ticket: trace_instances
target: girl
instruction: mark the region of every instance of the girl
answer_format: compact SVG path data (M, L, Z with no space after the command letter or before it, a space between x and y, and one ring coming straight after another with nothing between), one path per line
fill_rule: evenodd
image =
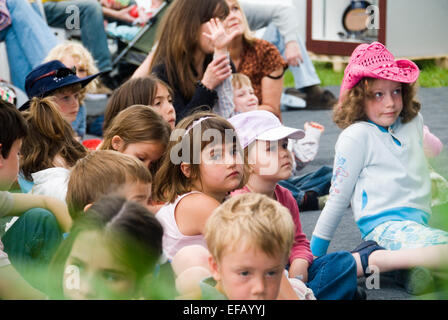
M99 147L100 150L115 150L139 158L154 174L158 167L153 164L160 159L164 153L170 137L171 130L168 123L150 107L142 105L133 105L120 112L112 121L110 125L104 134L104 139L102 143Z
M152 75L143 77L131 79L127 81L114 91L107 104L104 117L103 131L105 132L111 124L114 117L121 111L130 106L138 104L150 106L152 108L167 121L171 128L174 129L176 118L176 114L172 102L172 91L166 83Z
M232 71L229 58L226 53L228 45L236 33L232 34L225 34L221 37L215 38L219 33L214 33L219 29L210 28L210 23L213 17L223 21L228 14L228 8L224 0L179 0L171 4L163 18L159 29L158 44L151 61L151 69L153 73L170 85L174 92L173 103L178 119L184 119L194 108L207 106L212 109L218 100L217 88L231 76ZM213 55L216 50L221 53Z
M236 68L237 72L245 74L250 78L257 97L259 101L259 109L267 110L273 113L281 120L280 102L283 86L283 75L287 65L277 48L267 41L253 37L250 30L245 16L237 0L225 0L229 7L230 12L224 23L229 33L236 33L236 36L230 45L230 56Z
M112 197L104 197L91 206L87 213L75 222L68 236L62 243L56 252L50 265L51 283L50 297L58 299L133 299L150 298L156 290L150 283L158 260L162 253L162 239L163 229L159 222L142 206L137 203L120 198Z
M45 62L53 60L59 60L69 69L75 68L76 74L79 78L84 78L91 75L97 74L98 70L90 53L82 44L72 41L68 41L54 47L48 54L44 61ZM98 85L98 80L96 78L78 92L79 110L75 120L71 124L73 129L81 140L82 140L86 132L86 120L87 114L86 109L83 103L87 92L94 93Z
M236 142L232 125L224 119L212 113L200 112L187 117L180 122L173 133L176 139L170 142L160 168L156 174L154 195L159 200L167 202L155 215L164 227L164 253L171 260L178 250L187 245L198 244L206 247L203 235L205 223L212 211L222 203L229 192L244 185L244 169L242 159ZM211 133L214 139L209 139Z
M419 111L421 106L415 99L415 83L419 75L419 68L409 60L395 60L394 56L380 43L376 42L369 44L361 44L354 51L344 74L339 103L334 112L334 122L344 130L340 135L335 147L335 158L330 196L317 222L311 241L311 248L315 257L325 253L338 224L347 207L351 204L355 219L364 240L369 240L357 248L364 271L369 266L376 266L382 271L398 269L406 269L416 266L437 269L447 264L448 257L448 232L430 228L427 223L431 213L430 204L431 194L428 167L422 146L423 128L423 121ZM428 281L409 282L406 288L409 293L418 293L427 289L423 286L433 281L427 276ZM389 250L377 250L383 247Z
M277 182L290 178L293 167L293 162L291 154L288 149L288 138L297 140L302 139L305 135L304 131L283 126L275 115L265 110L257 110L243 113L230 118L229 122L233 124L244 149L245 161L250 165L250 172L247 183L243 188L232 193L232 195L249 192L261 193L279 202L289 210L296 226L295 239L289 258L289 277L294 278L298 277L312 289L317 299L331 300L350 299L358 299L357 290L356 263L351 254L347 252L336 252L322 257L313 261L313 255L310 249L310 244L302 230L297 203L289 190L280 186Z
M64 201L67 189L69 170L76 162L79 159L84 157L87 153L86 149L75 139L73 130L69 124L62 117L51 97L44 98L32 98L30 105L30 109L23 113L29 128L29 134L22 142L20 168L24 178L35 183L30 193L37 194L42 194L52 196Z

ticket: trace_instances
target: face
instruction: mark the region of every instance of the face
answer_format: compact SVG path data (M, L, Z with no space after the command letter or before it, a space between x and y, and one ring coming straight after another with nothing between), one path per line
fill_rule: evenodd
M70 90L66 90L53 94L53 95L57 108L61 115L63 119L69 123L71 123L75 120L79 110L79 96L78 92L74 92Z
M234 89L234 98L235 110L238 112L245 112L255 110L258 108L258 99L254 92L253 88L250 86L244 85L237 89Z
M287 148L288 143L288 139L286 138L276 141L263 141L257 140L255 146L249 150L248 160L251 167L252 173L260 176L266 180L277 182L281 180L287 179L291 176L292 170L292 158L291 154Z
M128 182L122 186L118 192L118 196L121 196L125 198L130 201L134 201L140 204L145 206L148 202L150 198L151 194L151 184L144 183L137 181L139 182Z
M273 300L277 298L279 291L282 274L284 267L284 258L279 254L272 257L257 248L245 248L240 246L231 250L225 250L222 255L220 263L211 260L210 267L214 278L230 300Z
M370 90L372 97L366 98L365 105L365 111L368 118L370 120L376 124L385 127L389 127L397 120L403 108L402 91L402 87L401 83L388 80L378 79L373 81Z
M103 236L97 231L86 231L79 234L74 243L71 251L66 262L63 280L63 290L65 298L76 300L92 300L127 299L134 298L136 291L136 274L131 270L116 259L112 251L107 244Z
M238 31L236 35L241 35L244 33L245 29L244 21L243 17L243 13L240 8L239 4L234 0L226 0L227 5L228 5L230 10L229 14L225 20L224 19L224 24L229 33L236 29Z
M19 163L20 151L22 144L22 138L14 141L12 145L9 153L7 158L3 158L2 154L0 153L0 191L5 191L9 190L9 189L16 179L19 171ZM2 146L0 143L0 151Z
M75 67L76 69L76 74L79 78L83 78L88 76L88 71L86 67L82 64L80 63L79 58L76 58L70 55L66 56L65 56L60 60L66 67L71 69L71 68Z
M153 104L151 107L160 115L170 124L171 129L174 129L175 125L176 115L175 110L172 103L172 98L167 88L161 84L157 84L157 91L155 99Z
M237 188L240 184L241 180L243 177L243 160L235 145L231 143L225 145L223 144L213 144L211 143L204 148L201 153L201 162L199 166L200 176L200 181L195 182L195 186L203 192L211 195L218 199L224 198L227 193Z
M165 151L164 145L158 142L153 142L149 141L145 142L139 142L131 143L125 146L123 140L120 138L121 142L115 143L114 142L115 137L119 137L115 136L112 143L113 149L122 153L136 157L143 162L146 167L150 168L152 163L160 159Z

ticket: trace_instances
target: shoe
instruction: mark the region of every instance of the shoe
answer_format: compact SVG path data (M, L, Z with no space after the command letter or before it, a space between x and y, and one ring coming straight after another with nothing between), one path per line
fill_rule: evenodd
M306 107L306 101L303 99L289 94L283 93L281 97L281 104L286 106L287 108L298 109L302 109Z
M397 284L405 289L408 294L415 295L421 295L426 293L433 292L435 288L434 278L430 270L426 268L422 267L415 267L408 270L399 270L395 271L394 279Z
M370 241L365 241L363 242L354 249L351 253L359 253L364 274L365 277L368 277L370 274L366 272L366 270L368 266L368 259L371 253L377 250L384 250L386 249L378 245L378 243L372 240L368 240Z
M303 88L303 90L306 94L307 110L325 110L332 109L337 102L336 97L328 90L324 90L318 85L315 85Z
M291 95L304 100L306 98L306 94L302 92L298 89L296 88L292 88L286 88L284 92L286 94Z
M357 289L354 295L353 300L367 300L367 294L365 289L359 286L357 286Z
M318 210L322 210L324 208L327 201L329 197L329 195L323 195L325 196L318 197Z
M317 192L313 191L307 191L304 196L302 202L299 206L299 210L302 211L311 211L318 210L319 206L318 205L318 196Z

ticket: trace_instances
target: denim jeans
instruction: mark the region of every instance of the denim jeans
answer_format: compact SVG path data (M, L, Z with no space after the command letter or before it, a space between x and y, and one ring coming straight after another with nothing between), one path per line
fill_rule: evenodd
M293 177L287 180L278 181L280 185L290 190L299 205L300 205L304 196L307 191L315 191L320 197L329 193L329 189L331 185L332 172L332 168L328 166L323 166L315 171L301 176Z
M48 26L39 14L33 8L28 2L28 0L7 0L7 6L10 12L12 24L7 28L0 32L0 41L5 41L11 78L11 82L17 87L25 92L25 79L32 69L41 64L48 53L52 48L58 44L58 40L53 34Z
M312 264L308 269L308 281L306 284L313 292L317 300L352 300L355 296L357 288L357 268L355 260L350 252L344 251L334 252L315 259Z
M47 275L46 271L55 252L62 240L62 233L53 214L45 209L35 208L24 213L8 230L2 238L5 250L11 263L14 267L22 276L26 280L34 287L42 292L46 292L47 288Z
M313 64L307 52L305 45L300 37L298 37L297 41L299 45L304 62L297 66L289 66L294 78L295 86L298 89L314 85L319 85L321 82L317 74ZM276 46L284 58L285 52L285 46L284 39L281 35L278 30L271 22L267 27L264 33L262 38L270 42Z
M74 17L79 11L79 27L81 31L81 40L84 46L89 50L93 57L98 68L101 72L110 71L112 67L111 56L108 48L106 32L104 28L102 8L99 2L90 0L66 0L57 2L48 1L44 3L44 9L48 24L53 27L65 28L69 25L77 23ZM72 27L77 28L75 25Z
M72 127L75 132L81 139L85 136L86 132L86 125L87 127L86 119L87 115L86 111L86 107L84 105L80 105L78 113L76 119L71 124Z

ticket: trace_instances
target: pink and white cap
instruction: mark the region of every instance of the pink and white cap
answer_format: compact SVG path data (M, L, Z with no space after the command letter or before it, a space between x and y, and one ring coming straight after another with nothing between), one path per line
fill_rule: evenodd
M387 49L384 45L378 42L374 42L370 44L360 44L353 52L348 65L345 70L340 92L340 101L345 93L356 85L362 78L367 77L378 79L390 80L403 83L413 83L418 79L419 73L419 68L414 62L405 59L401 60L395 60L394 56Z
M302 130L284 126L274 114L268 111L262 110L255 110L238 114L228 119L228 120L234 127L243 149L256 140L269 141L276 141L284 138L301 139L305 136L305 132Z

